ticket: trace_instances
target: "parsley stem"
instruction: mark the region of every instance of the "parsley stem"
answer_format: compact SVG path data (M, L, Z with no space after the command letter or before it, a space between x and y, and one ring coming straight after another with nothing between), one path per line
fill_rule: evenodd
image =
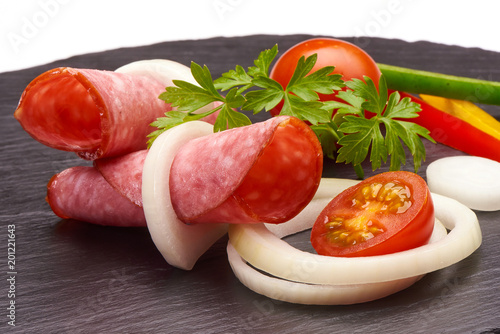
M363 167L359 164L355 165L353 165L353 167L355 171L358 178L359 179L364 179L364 172Z
M188 112L186 117L185 120L188 121L193 120L197 120L204 117L208 116L222 109L223 105L224 105L225 101L221 101L222 103L216 107L208 111L202 113Z

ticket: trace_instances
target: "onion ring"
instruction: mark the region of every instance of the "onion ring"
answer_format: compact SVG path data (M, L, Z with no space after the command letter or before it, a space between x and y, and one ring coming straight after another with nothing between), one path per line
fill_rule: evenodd
M312 305L348 305L366 302L382 298L407 288L422 278L424 275L415 276L391 281L371 283L359 284L331 285L333 284L310 284L290 281L266 275L256 270L247 264L241 257L229 241L227 247L228 259L232 269L237 278L247 287L253 291L273 299L292 303ZM437 220L429 243L434 243L446 237L447 232L444 226ZM307 211L311 207L304 209ZM315 212L315 207L311 209Z
M186 270L191 270L200 256L221 237L227 232L227 224L206 224L188 225L179 220L171 204L169 183L170 169L173 160L178 150L187 142L192 139L213 133L213 126L205 122L199 121L191 121L177 126L163 133L156 139L148 153L143 166L142 194L144 211L148 228L154 243L167 262L171 265Z
M310 223L316 221L317 217L329 202L342 191L360 182L361 181L347 179L333 178L322 178L318 188L312 201L308 204L307 209L305 209L292 219L284 223L278 224L265 224L268 229L280 238L312 227Z
M431 192L437 193L457 200L473 210L482 211L495 211L500 210L500 163L496 161L481 157L475 156L453 156L449 157L441 158L430 163L426 170L427 183Z
M325 284L359 284L389 281L422 275L452 265L468 256L478 248L481 243L482 237L477 217L473 211L457 201L437 194L432 194L435 207L435 215L450 232L445 238L437 242L401 252L377 256L350 258L339 258L318 255L298 250L276 236L263 224L229 226L229 236L231 243L243 259L255 267L277 277L302 283Z
M175 61L164 59L150 59L146 60L142 60L131 62L116 69L115 72L133 74L147 76L156 80L168 87L173 85L174 87L173 80L182 80L198 85L192 75L189 67Z

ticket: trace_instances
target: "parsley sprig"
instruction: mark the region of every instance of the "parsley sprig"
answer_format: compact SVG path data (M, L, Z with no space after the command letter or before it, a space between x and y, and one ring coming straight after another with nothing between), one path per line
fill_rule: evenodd
M163 132L182 123L200 119L219 111L214 126L214 132L251 124L251 120L238 110L251 111L255 114L273 109L283 100L280 115L293 116L310 123L322 145L325 155L337 161L353 165L359 177L364 176L361 164L369 155L373 170L377 169L390 158L390 170L399 170L406 161L406 156L403 144L407 146L413 157L415 172L421 165L421 161L425 159L425 148L420 138L425 138L433 142L428 130L410 121L403 120L417 117L421 106L407 98L401 99L398 92L393 92L389 97L385 78L381 77L377 88L372 79L365 77L364 81L356 79L344 83L339 74L332 74L334 66L327 66L310 73L317 60L317 54L300 58L290 81L286 87L269 77L269 69L278 52L277 44L272 48L261 52L253 65L246 70L239 65L214 80L207 66L191 63L191 72L198 85L179 80L173 80L174 86L168 88L158 97L177 109L167 113L151 124L158 129L149 135L149 146ZM318 94L336 94L335 101L320 101ZM218 102L216 107L200 113L199 109L213 103Z
M338 141L339 148L337 154L337 162L351 163L356 166L362 163L367 157L369 152L373 170L380 168L383 160L384 164L390 155L390 170L399 170L406 161L406 156L403 143L407 146L413 158L415 172L420 168L422 160L425 160L425 148L420 137L436 142L430 137L428 130L412 122L402 120L418 117L418 113L421 109L420 105L407 98L402 99L397 91L388 96L387 84L383 75L379 82L378 91L372 79L364 76L364 81L356 79L345 83L350 90L338 93L337 97L346 102L326 102L329 107L336 109L337 113L331 122L340 134Z

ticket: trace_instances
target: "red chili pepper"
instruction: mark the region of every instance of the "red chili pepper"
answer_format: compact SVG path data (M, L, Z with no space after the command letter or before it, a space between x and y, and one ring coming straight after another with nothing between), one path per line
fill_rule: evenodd
M401 97L408 97L413 101L420 104L422 109L418 117L412 119L413 122L422 126L430 131L430 136L438 142L464 152L471 155L487 158L500 162L500 140L484 132L470 124L456 117L438 109L430 105L424 101L408 93L400 92Z

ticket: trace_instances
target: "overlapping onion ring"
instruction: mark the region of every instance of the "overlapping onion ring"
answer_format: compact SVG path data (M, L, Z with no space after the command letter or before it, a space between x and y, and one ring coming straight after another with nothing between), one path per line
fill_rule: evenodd
M279 238L281 237L311 227L319 210L326 205L325 194L333 197L355 181L339 180L339 185L332 179L324 179L317 195L303 213L275 230L276 234L270 231L275 227L263 225L248 225L230 226L229 231L228 258L235 273L242 283L254 291L276 299L295 303L314 304L352 304L380 298L408 287L425 274L451 265L465 258L475 251L481 243L482 237L477 218L474 212L455 200L432 193L436 217L450 232L445 235L437 222L431 241L426 245L402 252L378 256L350 258L340 258L317 255L299 250ZM256 268L268 274L261 274Z

